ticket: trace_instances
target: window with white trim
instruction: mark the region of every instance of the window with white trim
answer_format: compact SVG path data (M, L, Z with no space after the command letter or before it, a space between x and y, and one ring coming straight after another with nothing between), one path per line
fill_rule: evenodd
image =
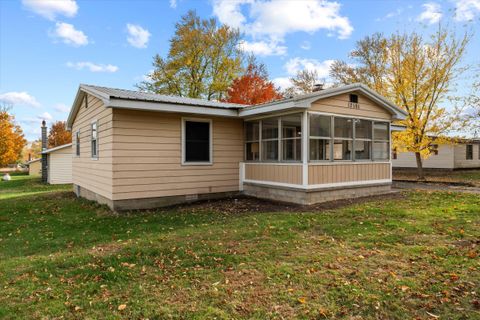
M309 121L309 161L315 161L330 160L331 156L331 127L332 117L323 115L314 114L310 114Z
M250 121L245 123L245 159L248 161L260 161L260 152L259 148L260 140L260 121Z
M372 121L360 119L354 119L355 127L355 137L354 148L355 152L354 155L356 160L371 160L372 131Z
M466 144L466 160L473 160L473 146L472 144L468 144L467 146Z
M98 159L98 133L97 122L93 122L92 124L91 122L91 157L94 159Z
M262 120L262 125L261 146L262 150L261 161L279 161L279 118L275 117Z
M282 156L281 160L288 162L300 162L302 159L302 144L301 140L302 130L302 114L291 114L293 115L282 116L281 119L281 142Z
M80 130L77 130L75 134L75 144L76 156L80 156Z
M197 120L183 119L183 164L212 164L212 124L210 120Z
M334 117L334 134L333 155L334 160L352 160L353 130L353 119L349 118L338 117Z
M390 138L389 123L385 122L374 122L373 125L374 128L373 133L373 140L374 138L373 147L373 160L389 160L390 152Z

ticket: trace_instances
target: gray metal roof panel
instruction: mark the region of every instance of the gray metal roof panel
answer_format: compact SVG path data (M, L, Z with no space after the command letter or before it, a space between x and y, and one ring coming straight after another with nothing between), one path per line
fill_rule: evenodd
M131 100L155 102L173 103L175 104L192 105L216 108L229 109L238 109L245 108L246 105L235 104L208 100L191 98L174 96L143 92L130 90L111 88L99 86L82 84L81 86L87 89L92 89L100 92L112 98Z

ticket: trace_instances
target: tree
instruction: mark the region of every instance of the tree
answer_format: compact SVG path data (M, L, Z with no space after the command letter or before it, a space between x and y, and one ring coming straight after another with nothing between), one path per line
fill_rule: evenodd
M235 79L232 84L227 93L227 99L223 100L226 102L250 105L264 103L281 98L282 96L275 87L273 83L269 79L268 73L264 64L257 62L255 58L252 55L249 59L248 65L244 74L238 78Z
M225 25L218 26L216 19L201 20L195 11L189 11L176 25L175 35L170 41L170 49L166 59L156 55L153 63L154 71L148 75L149 80L141 83L137 86L142 90L162 94L167 94L195 98L202 98L210 100L220 100L224 98L231 83L242 71L242 53L239 48L240 32Z
M284 93L285 96L292 96L310 93L314 91L316 85L324 85L324 80L319 81L318 74L316 70L302 70L297 72L295 76L290 78L290 82L292 83L292 86L286 89Z
M66 122L64 121L58 121L54 123L53 123L50 129L50 131L48 135L48 148L52 148L58 146L64 145L72 142L72 135L70 131L67 131L66 126Z
M20 126L16 125L14 120L14 116L9 114L9 108L3 105L0 109L0 168L16 162L20 159L22 150L26 143L22 130Z
M448 111L439 105L447 101L454 101L457 97L451 96L454 92L455 81L466 70L459 65L471 37L467 32L461 37L456 36L454 32L439 26L438 30L427 41L419 33L403 34L396 34L386 37L378 33L357 42L356 49L349 55L354 61L354 65L341 61L336 61L332 66L330 74L337 83L346 84L357 82L362 82L386 97L406 111L408 115L406 119L399 123L406 126L406 130L395 134L394 145L400 152L407 151L415 153L419 179L424 180L422 161L430 155L434 144L447 143L452 141L445 136L460 127L464 123L461 119L462 109L455 107Z
M25 161L29 161L29 159L37 159L41 157L41 153L42 149L41 144L41 138L26 144L22 151L22 160Z

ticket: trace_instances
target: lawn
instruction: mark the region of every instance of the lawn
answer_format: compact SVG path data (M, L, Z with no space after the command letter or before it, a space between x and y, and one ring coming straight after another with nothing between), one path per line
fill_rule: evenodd
M236 318L267 319L434 319L480 319L480 199L478 195L410 192L400 196L382 197L338 207L285 208L284 213L281 206L263 206L276 212L269 212L247 199L232 200L117 216L112 215L107 208L74 197L69 186L46 186L27 176L14 176L12 182L0 182L0 318L135 319L229 319ZM234 210L249 205L251 210Z
M426 180L429 182L456 183L464 184L475 187L480 187L480 170L457 170L453 171L443 170L426 170L425 173ZM399 180L417 180L418 177L415 170L394 170L393 175L394 179Z

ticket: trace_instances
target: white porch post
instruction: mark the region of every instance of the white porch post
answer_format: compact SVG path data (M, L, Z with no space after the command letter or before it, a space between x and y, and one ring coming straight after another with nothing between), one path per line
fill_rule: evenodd
M303 186L305 189L308 185L308 148L309 138L308 117L308 113L306 110L303 112L302 123L302 138L301 136L302 142L302 178Z

